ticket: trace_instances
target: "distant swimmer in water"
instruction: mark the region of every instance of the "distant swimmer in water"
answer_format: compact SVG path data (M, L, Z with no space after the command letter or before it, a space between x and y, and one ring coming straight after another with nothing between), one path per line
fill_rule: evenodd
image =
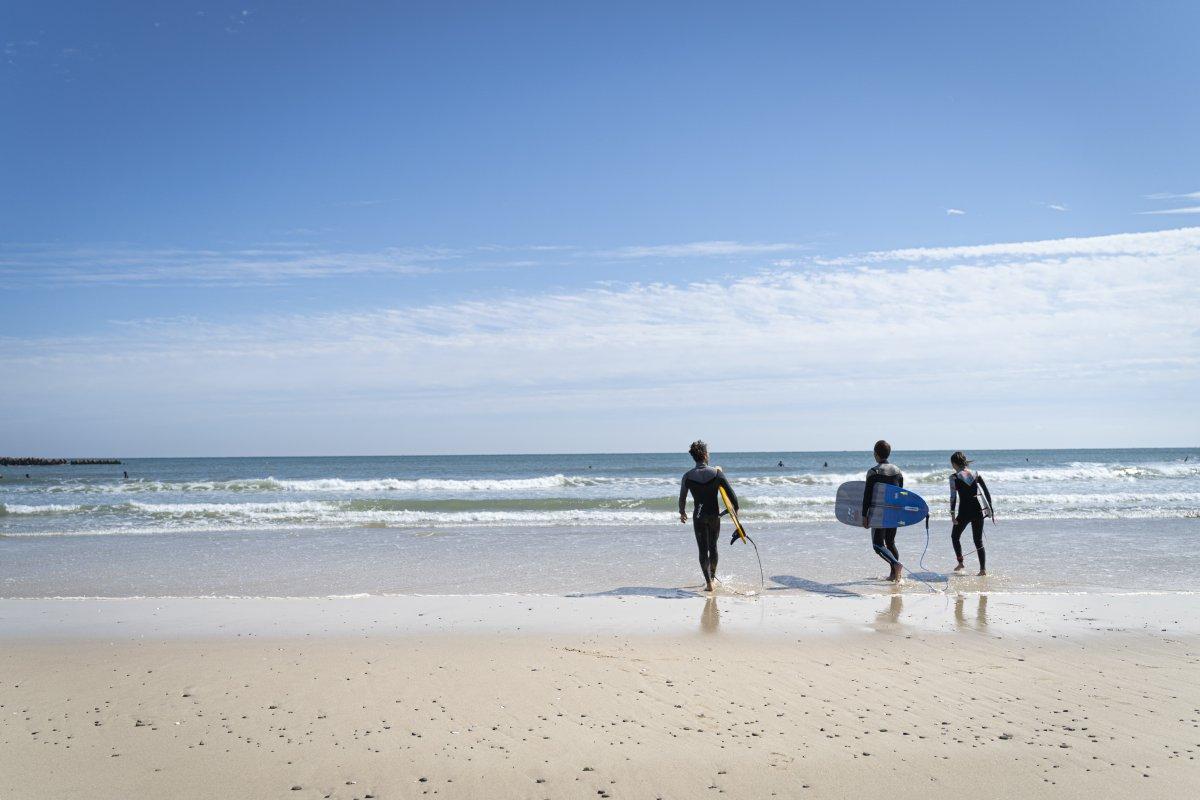
M828 463L827 461L823 463L823 468L828 468Z
M127 471L123 471L123 475L124 479L128 479L130 477L129 476Z
M971 462L962 451L957 451L950 456L950 461L956 472L949 477L950 493L950 506L952 521L952 543L957 560L956 573L964 570L964 560L960 539L967 526L971 525L979 566L978 576L986 576L986 556L983 541L983 534L985 513L983 505L979 501L979 493L982 488L987 508L992 509L992 499L988 487L980 474L967 468Z
M740 508L736 494L722 471L708 464L709 456L707 444L700 439L691 444L689 451L696 465L683 476L678 501L680 523L687 523L686 504L689 492L694 500L693 515L693 525L700 563L705 582L705 591L712 591L718 562L717 543L720 533L720 513L718 497L718 487L724 488L736 512Z
M869 512L872 502L874 486L878 484L887 484L903 487L904 483L903 475L900 469L888 461L892 448L886 440L880 440L875 443L873 450L876 465L867 471L862 508L863 528L869 527ZM891 571L886 580L896 582L900 580L902 573L902 567L895 541L897 528L872 528L872 546L876 553L890 565Z
M784 463L781 459L778 463L778 467L784 467Z

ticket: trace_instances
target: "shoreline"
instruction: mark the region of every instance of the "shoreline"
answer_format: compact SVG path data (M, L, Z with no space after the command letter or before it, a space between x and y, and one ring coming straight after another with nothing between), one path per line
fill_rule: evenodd
M500 527L283 529L151 534L10 535L0 540L0 595L11 597L322 597L346 595L442 594L603 594L635 587L677 595L699 584L694 535L676 519L673 525L619 527L561 526L508 529ZM1200 591L1200 551L1189 545L1200 531L1200 519L1100 521L1008 521L987 531L990 576L976 578L974 556L967 554L968 574L954 574L949 530L934 528L927 548L924 528L908 528L898 538L901 556L910 569L938 589L968 592L1077 592ZM836 523L763 523L749 529L760 547L769 594L812 593L887 596L892 587L878 580L882 560L870 550L868 534ZM759 590L758 562L750 549L721 542L719 578L740 591ZM930 591L915 578L904 589L908 594ZM0 516L0 532L25 521Z
M685 593L665 597L645 594L640 587L631 587L624 593L569 597L549 595L417 595L275 598L56 598L0 599L0 641L173 640L254 637L398 637L461 633L529 636L612 635L635 637L669 637L711 633L784 640L800 636L833 637L865 632L932 635L951 634L968 629L995 636L1097 636L1102 634L1151 632L1161 636L1200 636L1200 598L1191 593L1042 594L976 592L838 596L810 594L740 596Z

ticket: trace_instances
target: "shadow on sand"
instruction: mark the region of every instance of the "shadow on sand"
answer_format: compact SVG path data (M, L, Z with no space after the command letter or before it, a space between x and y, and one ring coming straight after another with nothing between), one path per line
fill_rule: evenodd
M640 596L647 597L654 597L666 599L678 599L695 598L703 596L698 592L687 589L679 588L639 586L630 586L626 587L618 587L610 590L598 592L570 594L566 597L576 598Z
M837 597L862 597L859 593L846 589L844 584L826 584L795 576L787 575L775 575L770 579L779 586L768 587L768 591L776 591L784 589L799 589L807 592Z

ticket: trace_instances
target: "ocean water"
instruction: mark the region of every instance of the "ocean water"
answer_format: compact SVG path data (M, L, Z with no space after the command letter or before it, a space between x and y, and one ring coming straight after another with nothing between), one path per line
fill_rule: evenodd
M690 525L680 525L675 511L679 480L691 461L683 454L186 459L130 459L120 466L0 467L0 597L104 596L310 596L401 593L436 594L510 593L687 595L700 580ZM905 471L908 486L927 498L933 511L928 549L923 527L900 532L901 558L922 580L910 580L906 591L954 588L970 591L1200 591L1200 449L982 451L971 453L995 496L998 523L988 525L989 576L983 579L945 576L953 562L948 533L948 452L896 452L892 460ZM860 478L872 462L868 453L807 453L713 453L742 498L744 521L760 546L768 591L855 594L891 591L876 580L885 565L871 550L866 532L838 524L832 514L837 485ZM757 563L745 546L724 540L720 573L730 591L761 591Z

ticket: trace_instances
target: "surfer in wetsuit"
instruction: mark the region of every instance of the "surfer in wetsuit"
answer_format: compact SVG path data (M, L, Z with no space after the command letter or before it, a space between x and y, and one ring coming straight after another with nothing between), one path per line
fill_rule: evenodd
M986 576L986 558L983 540L984 519L985 515L984 508L979 501L979 493L982 488L987 508L993 508L990 492L981 475L967 468L971 462L961 450L951 454L950 461L956 472L949 477L950 491L950 506L952 521L952 543L957 560L956 573L964 570L964 560L960 539L967 526L971 525L979 566L978 576Z
M705 591L712 591L718 562L717 543L720 533L720 513L718 494L718 487L724 488L736 512L739 508L737 496L722 471L707 464L709 457L707 444L700 439L690 445L689 453L695 461L695 467L683 475L678 504L681 524L687 522L686 504L689 492L694 500L693 525L700 563L705 582Z
M886 440L880 440L875 443L873 451L877 464L867 471L866 482L862 506L862 524L864 528L870 527L869 514L872 501L875 484L887 484L903 487L904 483L901 470L887 460L891 453L891 446ZM872 545L876 553L890 565L891 571L886 580L894 582L900 580L902 569L895 541L896 528L872 528Z

